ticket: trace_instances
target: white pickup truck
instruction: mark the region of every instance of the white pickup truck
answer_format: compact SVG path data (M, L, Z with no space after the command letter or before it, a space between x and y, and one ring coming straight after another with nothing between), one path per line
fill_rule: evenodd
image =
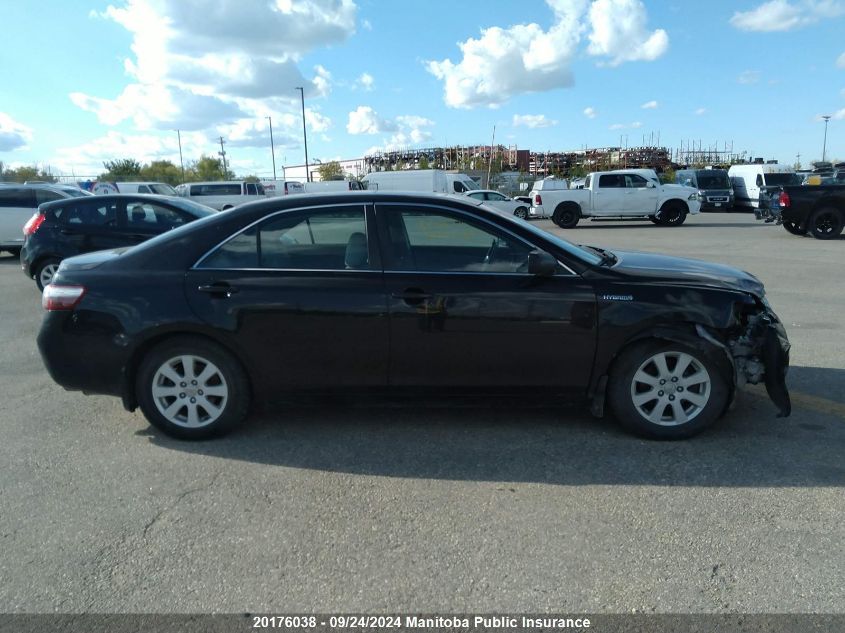
M574 228L581 218L622 219L638 218L647 219L658 225L677 226L684 222L688 214L699 214L701 203L698 191L694 188L677 185L660 185L644 177L635 170L618 170L611 172L595 172L588 175L582 188L575 189L531 191L532 205L529 217L550 217L560 228Z

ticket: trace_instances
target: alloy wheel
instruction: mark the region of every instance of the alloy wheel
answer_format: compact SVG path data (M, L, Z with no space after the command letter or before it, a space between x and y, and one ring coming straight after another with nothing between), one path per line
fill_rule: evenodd
M168 421L178 426L188 428L200 428L213 423L224 413L229 397L229 388L221 370L207 359L194 355L180 355L165 361L154 373L152 383L152 395L156 408Z
M39 280L42 287L49 285L59 268L59 263L51 263L42 267L39 273Z
M709 402L711 390L711 378L705 366L691 355L683 352L666 351L655 354L643 362L634 374L631 384L630 393L634 407L640 415L651 423L663 426L676 426L688 423L701 413Z

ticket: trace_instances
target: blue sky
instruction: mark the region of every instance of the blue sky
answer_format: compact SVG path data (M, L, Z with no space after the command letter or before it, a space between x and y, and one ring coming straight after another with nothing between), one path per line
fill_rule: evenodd
M792 163L800 152L802 163L821 158L824 125L819 115L830 114L827 154L845 161L845 0L769 0L692 2L623 0L427 0L420 2L401 0L137 0L105 2L69 0L38 4L4 1L1 9L6 26L0 58L4 81L0 99L0 160L10 166L38 163L63 174L90 175L102 172L102 161L115 158L179 160L175 129L181 130L185 160L217 154L216 137L225 137L229 161L239 174L272 175L267 116L272 116L278 165L303 162L298 86L305 86L310 158L356 158L380 148L489 143L494 124L498 143L536 150L564 150L650 141L673 148L691 140L708 145L732 143L735 151Z

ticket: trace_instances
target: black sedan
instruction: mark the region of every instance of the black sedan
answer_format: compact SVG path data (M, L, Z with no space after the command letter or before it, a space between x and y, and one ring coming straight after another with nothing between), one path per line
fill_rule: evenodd
M40 289L50 283L61 261L68 257L99 250L133 246L171 229L215 213L213 209L197 203L173 197L155 195L138 194L134 195L98 195L64 199L42 204L24 227L25 240L21 253L21 263L24 274L33 279Z
M278 394L302 390L421 392L426 389L471 392L545 392L589 402L595 415L603 415L606 405L627 429L653 438L687 438L711 424L725 411L738 384L764 382L782 415L790 413L785 381L789 347L783 327L765 299L763 286L754 276L726 266L657 255L582 247L466 200L448 196L355 192L342 194L279 198L245 205L174 230L128 250L94 253L65 260L42 297L46 313L37 341L50 376L67 389L120 396L129 411L139 406L152 424L175 437L197 439L228 431L245 419L252 403L266 403Z

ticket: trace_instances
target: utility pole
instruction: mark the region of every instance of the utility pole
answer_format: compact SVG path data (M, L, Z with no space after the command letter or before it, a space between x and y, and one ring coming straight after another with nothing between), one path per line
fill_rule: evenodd
M831 118L831 115L824 115L820 118L824 119L825 125L824 138L823 147L822 162L825 162L826 158L826 143L827 129L828 123Z
M270 137L271 145L271 150L273 170L273 176L274 182L276 179L276 170L274 150L274 146L272 124L272 119L270 116L266 116L269 122Z
M220 135L219 139L221 150L218 154L222 157L223 162L223 166L224 178L228 172L226 158L226 153L224 147L224 142L225 144L224 138Z
M311 182L310 173L308 163L307 138L305 113L304 102L304 87L296 87L295 89L300 90L302 113L303 136L304 142L305 159L306 181Z
M180 130L176 129L179 148L180 160L182 179L183 183L185 180L185 174L183 158L181 141L181 137Z

